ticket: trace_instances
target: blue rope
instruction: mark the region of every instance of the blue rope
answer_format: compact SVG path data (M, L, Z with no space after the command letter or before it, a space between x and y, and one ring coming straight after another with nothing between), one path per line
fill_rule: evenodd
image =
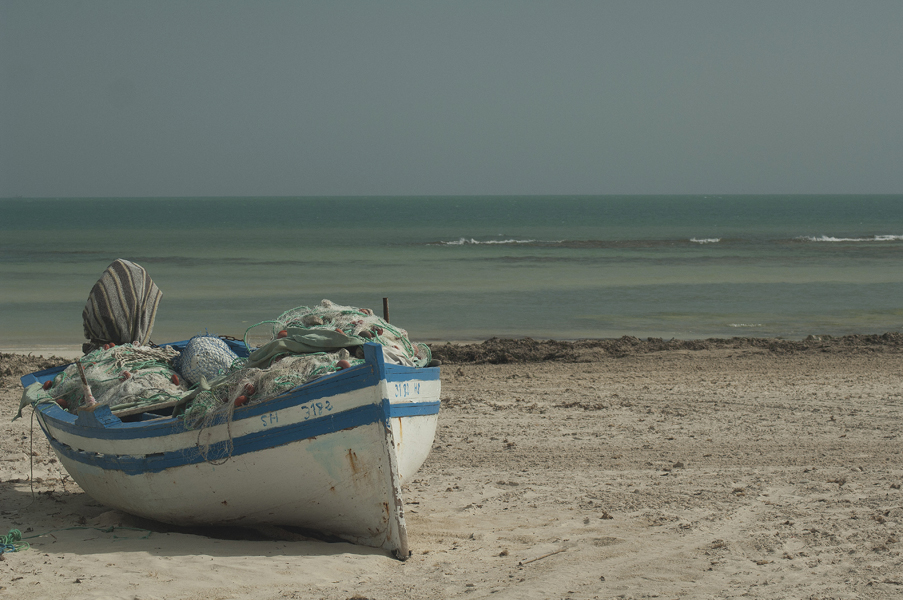
M59 531L76 530L96 530L105 533L112 533L113 540L120 539L148 539L153 531L141 528L114 526L105 527L74 526L70 527L55 529L44 533L27 536L29 538L35 538ZM23 541L23 537L21 531L17 529L12 529L8 535L0 535L0 556L5 552L15 552L29 549L30 545L27 541ZM138 537L116 535L114 531L130 531L143 532L145 535Z
M0 556L5 552L17 552L17 551L30 548L29 542L23 542L21 532L17 529L11 529L8 535L0 536Z

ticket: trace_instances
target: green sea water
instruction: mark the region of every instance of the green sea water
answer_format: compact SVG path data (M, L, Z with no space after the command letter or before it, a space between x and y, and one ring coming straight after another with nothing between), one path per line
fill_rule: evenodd
M684 339L741 336L800 338L813 334L881 333L903 329L903 196L557 196L548 197L489 197L0 199L0 349L76 347L82 342L81 310L93 284L112 260L123 257L143 265L163 292L153 337L158 342L182 339L204 332L242 336L246 328L296 306L315 304L322 299L381 310L383 296L389 298L392 322L408 330L414 340L480 340L495 336L571 339L634 336Z

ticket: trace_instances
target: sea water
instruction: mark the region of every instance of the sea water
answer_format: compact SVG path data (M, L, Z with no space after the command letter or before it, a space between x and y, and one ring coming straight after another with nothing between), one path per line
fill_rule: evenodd
M382 298L389 298L390 319L417 340L480 340L495 336L573 339L633 336L689 339L740 336L800 338L813 334L879 333L903 329L903 196L510 196L504 197L200 198L0 199L0 349L75 347L83 340L81 312L92 285L115 258L126 258L145 267L163 293L152 338L159 343L206 332L242 337L247 328L297 306L314 305L324 298L382 312Z

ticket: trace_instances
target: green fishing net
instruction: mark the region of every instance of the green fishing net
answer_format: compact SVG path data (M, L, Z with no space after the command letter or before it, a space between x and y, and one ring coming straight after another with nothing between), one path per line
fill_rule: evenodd
M190 388L174 365L179 365L180 352L170 347L153 348L128 344L96 350L80 359L94 397L99 404L109 406L113 412L139 412L162 404L175 405L175 412L190 429L204 427L224 417L230 419L235 407L268 400L321 376L364 363L362 343L373 342L381 344L386 362L421 367L430 364L431 356L428 345L410 342L406 331L379 318L370 309L345 306L324 300L316 306L294 308L273 319L256 324L245 331L244 342L252 350L250 358L239 358L211 379L205 377ZM71 364L45 389L33 389L27 395L30 403L55 401L72 412L85 403L83 387L76 366Z
M108 405L114 412L141 406L158 404L182 398L189 389L172 367L172 361L180 354L172 348L157 348L124 344L106 349L100 348L79 359L94 398L99 405ZM54 401L72 412L85 403L85 393L76 364L71 364L56 377L39 398L44 401Z
M274 319L256 324L246 330L244 338L247 347L258 347L246 361L214 381L196 396L186 408L184 416L186 425L194 427L206 426L224 414L230 415L236 405L251 404L273 398L321 376L364 363L361 344L371 341L382 345L385 358L390 363L424 367L431 362L430 348L424 344L411 342L406 331L387 322L368 309L342 305L324 299L317 306L292 308ZM293 353L291 340L319 344L326 348L331 344L347 346L318 352L306 347L304 353ZM260 361L259 354L265 354L266 360Z

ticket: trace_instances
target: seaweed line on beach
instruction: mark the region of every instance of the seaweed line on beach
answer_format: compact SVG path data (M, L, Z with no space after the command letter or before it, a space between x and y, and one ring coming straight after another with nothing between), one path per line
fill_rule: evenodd
M589 362L597 360L672 351L732 350L751 351L781 355L812 352L862 354L873 353L903 353L903 332L889 332L882 334L858 334L843 336L809 336L801 341L776 338L735 337L688 340L654 338L640 339L631 335L615 339L590 339L570 341L502 338L493 337L482 342L466 343L428 343L433 357L446 364L498 364L555 361L572 363ZM0 387L18 387L20 377L35 371L70 363L71 359L54 356L47 357L13 353L0 353Z
M797 341L774 338L733 337L698 340L686 340L654 338L640 339L629 335L614 339L594 339L570 341L523 339L492 338L480 343L439 343L430 345L433 357L447 364L497 364L550 361L573 362L589 362L607 357L621 357L669 351L725 350L756 351L777 354L791 354L805 352L850 353L903 353L903 333L891 332L885 334L834 336L811 336Z

